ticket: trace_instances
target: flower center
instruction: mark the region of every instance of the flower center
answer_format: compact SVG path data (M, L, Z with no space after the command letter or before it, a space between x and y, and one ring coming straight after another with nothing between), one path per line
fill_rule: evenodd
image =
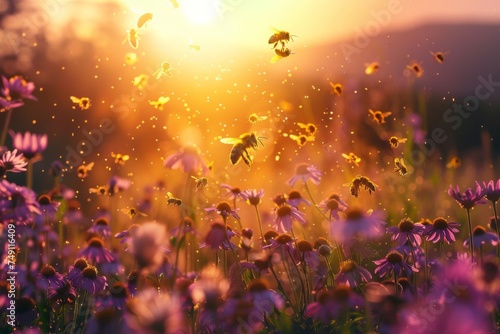
M263 270L268 269L269 265L269 260L256 259L254 262L255 266L261 270Z
M87 261L84 259L79 259L75 261L74 266L76 268L80 270L81 271L87 267L88 265Z
M291 207L285 204L285 205L280 206L277 211L278 218L279 217L283 217L291 215L292 211Z
M331 247L325 244L323 245L321 245L318 249L319 254L322 256L326 257L330 255L331 251Z
M103 247L104 245L102 240L96 237L92 237L88 242L88 247L104 248Z
M257 280L253 281L248 287L248 291L253 292L260 292L267 291L269 288L268 283L260 279Z
M300 193L299 192L294 190L295 191L291 191L288 195L288 198L291 199L300 199L302 198Z
M235 187L230 190L231 192L232 193L236 195L240 194L241 192L240 188L236 187Z
M47 277L51 277L55 275L56 273L55 269L51 266L50 265L46 265L46 266L42 268L40 272L42 276Z
M36 305L32 298L26 297L22 297L18 299L16 299L15 303L16 311L19 313L27 312L32 310L35 309Z
M352 221L359 220L363 218L363 212L359 209L355 208L347 211L346 216L347 220Z
M395 264L403 262L403 255L396 251L393 251L386 255L386 257L387 261L392 264Z
M323 237L319 237L315 242L314 245L314 249L319 249L320 246L325 245L329 246L329 244L328 240Z
M433 227L437 229L446 229L448 226L447 220L441 217L434 219L434 221L432 223Z
M473 232L473 236L478 236L486 234L486 231L484 227L480 226L476 226L475 228L474 226Z
M264 234L264 238L266 241L272 239L276 238L279 234L275 231L273 230L269 230Z
M308 167L310 167L306 164L299 164L296 168L296 174L299 175L305 175L309 174Z
M220 202L216 207L216 208L219 212L223 212L230 213L232 210L230 204L226 202Z
M402 219L398 225L399 230L403 232L408 232L413 230L414 224L410 219Z
M328 291L322 290L318 295L317 299L320 304L324 305L331 297L331 290L326 290Z
M350 293L350 288L347 286L337 286L334 291L333 295L333 299L339 302L345 302L348 300Z
M101 324L105 324L109 322L115 317L116 311L114 307L108 307L96 313L95 314L95 319Z
M123 282L115 282L110 290L113 297L117 297L126 298L128 295L128 291L126 287Z
M297 245L299 250L299 251L304 252L309 252L313 251L313 249L311 243L305 240L300 240Z
M283 245L292 241L293 240L291 236L287 234L282 234L275 238L275 241L278 243Z
M96 268L92 266L89 266L82 271L82 276L89 278L93 280L97 278L97 270Z
M107 219L105 218L100 218L96 220L95 225L106 226L110 225L109 224Z
M342 262L340 266L340 271L346 273L354 271L355 267L355 265L353 261L349 260Z
M330 199L326 204L327 208L332 211L337 210L339 207L339 203L338 201L334 199Z

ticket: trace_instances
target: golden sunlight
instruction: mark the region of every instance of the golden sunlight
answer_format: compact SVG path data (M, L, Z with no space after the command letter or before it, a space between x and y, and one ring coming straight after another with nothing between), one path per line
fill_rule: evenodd
M186 0L180 4L180 8L190 23L199 25L203 25L211 23L215 21L217 17L216 9L212 0Z

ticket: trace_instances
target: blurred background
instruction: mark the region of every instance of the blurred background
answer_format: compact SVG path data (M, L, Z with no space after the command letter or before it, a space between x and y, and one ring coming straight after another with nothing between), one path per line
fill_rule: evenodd
M86 179L79 179L74 170L67 171L63 182L77 191L76 197L88 215L107 204L106 200L88 192L89 188L103 185L115 174L131 179L134 185L121 195L119 207L136 206L143 200L146 188L161 184L161 192L153 196L154 205L165 206L166 190L181 197L187 177L182 171L165 169L162 163L166 157L187 145L197 146L206 164L213 162L213 169L207 176L209 184L203 191L191 192L194 207L199 211L223 199L219 184L226 183L245 189L265 189L264 210L269 225L273 196L292 190L284 184L295 172L295 166L303 162L315 165L324 173L321 184L310 188L318 201L337 191L351 204L387 212L389 222L394 223L406 216L414 218L443 216L462 221L465 215L445 192L451 184L458 184L463 188L473 186L474 180L499 179L500 125L500 84L492 85L489 97L480 101L473 112L457 126L446 120L447 109L470 103L482 78L500 83L500 4L496 0L482 1L481 5L468 1L372 1L338 2L333 1L195 0L122 1L72 0L1 0L0 5L0 73L7 77L18 74L35 83L37 101L28 101L24 107L15 110L10 128L18 132L30 131L49 134L49 145L42 160L35 165L35 189L39 194L50 190L53 181L46 173L54 160L65 162L86 138L83 132L93 132L103 121L113 129L90 147L86 156L78 155L83 163L95 162L95 166ZM246 132L257 132L264 145L251 152L255 163L249 168L242 163L232 167L229 161L231 146L220 142L220 138L237 137ZM346 185L358 174L369 176L379 187L374 194L363 193L358 199L352 198ZM268 40L275 33L275 29L287 31L294 37L286 44L292 54L273 63L275 52ZM289 136L305 133L297 123L314 123L318 129L314 139L301 146ZM394 171L395 157L404 158L411 172L404 178ZM391 112L384 125L374 122L368 109ZM425 143L434 130L443 129L447 139L441 143ZM91 108L82 110L70 100L70 96L90 98ZM131 159L122 166L115 165L111 153L127 154ZM395 149L390 147L388 140L392 135L409 140ZM341 156L352 152L362 159L357 167ZM154 74L164 62L169 62L171 76ZM161 111L150 104L161 96L169 98ZM145 13L152 13L152 19L139 29L136 23ZM366 65L375 62L379 64L378 70L368 76L365 72ZM489 209L478 216L476 224L486 225ZM331 83L343 85L342 94L333 94ZM408 66L419 65L423 74L418 78ZM253 215L252 208L241 205L241 215ZM254 113L263 118L257 123L250 122L249 116ZM317 214L309 228L312 232L321 219ZM435 60L435 52L443 52L444 62ZM455 165L448 163L458 157L461 162ZM415 152L424 159L411 159ZM17 181L22 184L25 176L19 175ZM300 182L296 189L304 192Z

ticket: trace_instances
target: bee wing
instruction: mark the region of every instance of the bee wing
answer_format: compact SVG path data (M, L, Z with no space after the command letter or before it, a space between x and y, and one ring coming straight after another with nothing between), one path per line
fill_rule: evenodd
M305 129L307 129L309 125L304 123L298 122L297 123L297 124L300 128Z
M391 112L385 112L381 114L384 116L382 117L386 117L391 115L393 113Z
M128 40L129 44L133 49L137 49L138 47L138 38L135 36L133 37L129 35Z
M371 115L375 115L376 112L374 110L370 109L369 108L369 112Z
M123 208L119 210L121 211L121 212L127 215L131 216L131 209L129 208Z
M290 134L289 137L293 140L298 140L299 138L299 136L292 134Z
M71 101L74 103L80 103L80 98L74 96L70 96Z
M192 175L191 178L195 179L196 181L200 180L198 178Z
M224 138L220 139L220 142L226 144L235 144L241 141L241 139L237 138Z
M343 186L348 187L349 187L353 184L350 182L346 183L344 183Z
M137 25L138 28L142 28L142 26L143 26L152 19L153 14L151 13L146 13L142 15L138 18Z
M172 193L171 192L167 192L167 197L170 198L174 198Z
M163 72L162 69L162 67L158 68L153 74L153 75L156 79L160 79L161 76Z
M271 63L275 63L283 58L282 56L278 55L274 55L271 59L270 63L271 61Z
M346 159L350 159L350 156L344 153L342 153L342 157Z
M94 162L92 162L88 163L85 167L85 169L87 169L89 171L93 168L94 164Z
M408 138L401 138L397 140L399 141L397 142L402 143L406 143L407 139Z

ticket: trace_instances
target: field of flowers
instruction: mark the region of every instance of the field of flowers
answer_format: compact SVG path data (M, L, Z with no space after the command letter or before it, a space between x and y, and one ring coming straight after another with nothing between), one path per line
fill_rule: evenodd
M147 333L496 333L500 328L500 219L498 208L500 181L498 158L473 151L470 158L456 154L441 155L436 145L448 140L443 128L428 128L426 103L415 102L396 89L355 87L348 79L319 80L306 92L299 82L293 87L293 69L277 79L266 76L266 66L285 66L295 42L288 32L277 31L264 38L264 47L272 46L264 64L251 75L230 67L214 68L210 79L198 77L181 62L164 58L156 68L144 67L149 55L139 50L156 13L138 15L124 42L109 57L121 57L118 65L107 65L107 56L95 55L96 68L124 68L121 80L88 83L83 69L81 79L51 96L36 82L40 71L3 75L0 91L0 333ZM424 96L414 84L425 73L418 61L402 69L418 100ZM489 76L479 78L479 91L494 92L499 84ZM433 66L446 66L447 53L430 49ZM467 112L463 108L449 117L451 128L460 127ZM376 60L359 70L369 77L378 75L381 65ZM36 109L38 104L54 106L48 113L23 117L29 108ZM190 41L188 57L196 57L205 47ZM403 101L392 110L377 110L389 106L388 100ZM27 131L38 123L46 124L44 132ZM365 88L366 100L355 100L357 92ZM116 94L111 97L99 95L99 89ZM61 113L60 104L76 116ZM83 96L81 86L95 93ZM256 95L264 98L247 105ZM242 110L226 107L242 104ZM186 84L193 75L193 88Z

